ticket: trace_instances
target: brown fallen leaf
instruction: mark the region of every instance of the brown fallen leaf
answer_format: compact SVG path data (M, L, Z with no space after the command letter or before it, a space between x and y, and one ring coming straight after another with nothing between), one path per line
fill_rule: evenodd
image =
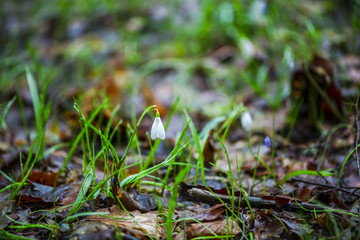
M123 207L127 210L131 211L134 210L138 210L143 213L148 212L154 208L151 204L144 206L142 205L121 187L118 181L118 177L119 176L115 175L112 180L112 188L111 188L113 195L115 198L115 203L119 206ZM154 207L157 208L157 206Z
M61 200L59 202L60 205L65 205L63 206L69 205L75 203L75 202L77 198L81 188L81 184L75 183L71 186L70 190L67 193L65 197Z
M210 130L209 135L205 143L203 151L204 161L205 168L206 167L210 167L212 166L211 163L214 164L215 162L214 153L215 155L215 149L213 139L213 131L211 131Z
M62 185L55 188L55 191L52 187L41 184L30 182L31 186L23 189L19 192L16 198L16 202L19 202L20 205L31 205L41 206L45 207L52 204L54 202L58 203L66 194L67 192L70 188L72 184Z
M43 172L36 170L32 170L34 171L31 171L27 179L27 181L29 181L33 183L39 183L44 185L53 187L55 185L56 175L57 177L57 172ZM21 179L21 175L17 180L17 182L20 182L22 178Z
M299 117L302 118L311 117L313 104L316 104L316 110L323 113L332 119L341 120L339 114L344 114L342 101L343 101L340 89L336 86L334 78L335 78L335 65L329 60L315 53L310 64L303 69L298 70L293 73L291 84L292 93L291 95L294 100L298 100L302 99L302 108L299 113ZM329 104L314 86L311 80L312 80L323 90L325 94L334 105L336 109L331 109ZM318 119L309 119L313 121Z
M206 221L212 221L218 219L225 212L226 208L224 204L217 204L208 209L204 208L203 208L199 205L195 205L189 206L184 210L179 210L177 214L180 215L175 219L179 219L183 218L190 219L186 221L188 222L194 222L194 220L201 221L199 222Z
M314 192L312 188L311 190L309 187L302 187L304 188L300 189L300 192L298 198L304 201L306 201L310 200L313 196Z
M281 236L284 230L284 227L280 221L269 216L265 216L267 217L263 217L260 219L256 219L255 222L255 227L257 227L259 231L260 229L259 235L260 233L260 239L277 239L281 238Z
M224 219L216 221L201 223L202 224L198 223L191 224L190 228L187 229L186 234L187 232L187 237L188 239L196 237L209 236L215 236L214 234L219 235L217 236L234 235L240 234L241 230L238 224L234 219L228 218L229 219Z
M202 221L210 221L214 220L218 218L225 212L226 208L224 204L218 204L213 206L209 209L205 209L207 210L203 213L199 214L200 215L196 217L197 220Z
M125 229L131 233L140 237L144 237L148 235L153 238L157 239L161 239L166 237L166 233L165 229L161 226L162 220L158 216L158 211L153 211L145 213L141 213L137 210L133 211L126 211L119 208L119 207L115 205L110 208L105 208L99 209L95 212L101 212L110 213L110 218L109 215L103 216L96 216L98 215L88 216L86 219L90 221L98 221L104 223L108 225L116 226L120 228Z
M328 229L332 231L334 230L332 225L331 220L328 214L327 213L323 213L319 215L318 215L316 219L317 223L323 227Z

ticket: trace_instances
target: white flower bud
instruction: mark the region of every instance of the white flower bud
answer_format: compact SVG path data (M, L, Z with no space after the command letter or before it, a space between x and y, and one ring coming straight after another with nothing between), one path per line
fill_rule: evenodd
M159 113L157 113L153 124L151 130L151 139L155 140L156 138L160 138L162 140L166 139L165 138L165 132L164 127L160 118L158 114Z
M249 112L245 112L242 114L241 121L242 126L246 131L250 132L251 130L253 121L251 116Z

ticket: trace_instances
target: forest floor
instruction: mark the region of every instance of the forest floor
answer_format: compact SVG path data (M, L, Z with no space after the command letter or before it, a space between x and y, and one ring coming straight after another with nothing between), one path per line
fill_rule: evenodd
M220 1L133 1L125 2L92 0L86 6L80 1L49 1L31 0L24 4L17 0L5 0L0 2L0 89L0 239L360 239L360 109L360 1L355 1ZM161 139L161 126L154 126L159 116L165 128L165 138ZM156 132L160 138L152 139Z

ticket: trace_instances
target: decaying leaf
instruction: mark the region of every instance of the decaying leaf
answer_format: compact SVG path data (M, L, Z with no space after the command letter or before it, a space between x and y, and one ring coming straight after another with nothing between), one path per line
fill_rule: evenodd
M210 209L206 209L203 213L201 213L196 217L195 218L200 221L210 221L214 220L218 218L225 212L226 208L224 204L219 204L212 206Z
M205 236L220 236L233 235L233 236L238 234L242 231L241 230L237 222L231 218L227 218L229 219L224 219L216 221L200 223L195 223L191 224L190 228L188 228L186 232L187 234L187 238L191 238Z
M214 144L212 139L213 137L213 131L210 131L208 137L206 141L203 149L204 163L205 167L210 167L212 163L213 165L215 162L215 149Z
M217 204L207 209L206 208L202 208L200 205L196 205L190 206L183 210L179 210L177 213L178 217L176 218L181 218L188 219L187 222L194 222L195 220L200 221L212 221L217 219L220 218L223 214L225 212L226 208L224 204Z
M66 195L67 191L68 190L69 190L72 184L62 185L55 188L48 186L41 184L35 183L31 183L30 182L31 186L20 191L17 197L17 201L21 205L33 205L42 206L44 207L50 205L54 203L58 203L59 200Z
M148 235L153 238L165 238L166 236L165 231L162 225L162 220L159 216L157 211L152 211L145 213L141 213L137 210L133 211L126 211L121 209L116 205L111 208L99 209L95 212L110 212L110 217L106 216L95 216L97 215L86 217L90 221L98 221L104 223L108 225L117 226L130 232L134 235L142 236L143 237Z
M123 206L126 210L130 211L134 210L138 210L143 213L148 212L153 209L158 207L157 206L155 202L151 202L149 199L145 199L143 198L141 202L136 200L120 186L117 175L115 175L112 180L112 191L113 195L115 198L115 203L119 206ZM142 203L146 205L139 204Z
M65 197L59 201L59 204L64 205L64 206L69 205L75 203L76 200L79 193L81 189L81 184L74 183L71 187L69 191L67 193Z
M57 173L58 172L43 172L38 170L34 170L32 171L31 171L27 179L27 181L29 181L33 183L39 183L43 185L50 186L54 186L55 184ZM21 177L19 177L17 181L18 182L22 181L21 180Z
M341 116L338 114L344 114L342 101L343 101L341 92L335 84L335 65L329 60L317 54L315 54L310 64L304 69L297 70L293 74L291 85L292 91L292 98L296 101L302 100L302 107L299 114L299 118L312 118L313 111L318 111L317 115L321 113L325 114L333 119L341 120ZM326 96L335 107L335 109L331 108L330 104L319 91L323 91ZM315 88L314 84L318 85L319 89ZM318 119L309 119L313 121Z

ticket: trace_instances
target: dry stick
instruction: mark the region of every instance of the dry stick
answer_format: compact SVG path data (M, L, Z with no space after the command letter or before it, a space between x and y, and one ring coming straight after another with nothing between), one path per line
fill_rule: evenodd
M330 188L332 189L341 191L346 193L360 198L360 195L354 192L359 191L360 191L360 188L358 187L339 187L327 184L320 183L308 181L303 179L297 178L293 178L289 181L300 182L306 183L312 185L313 185ZM353 189L353 191L349 190L347 189Z
M360 93L357 98L357 101L355 106L356 112L356 122L357 128L356 141L355 145L356 149L355 152L356 154L357 166L359 174L359 179L360 177L360 165L359 154L358 147L360 135L360 130L359 113L359 101Z
M336 211L341 210L339 211L347 212L345 210L332 208L306 202L297 202L299 203L291 202L282 204L278 203L274 200L265 199L258 197L247 197L248 202L252 208L264 208L268 209L272 208L281 207L284 209L297 209L304 208L308 210L329 210ZM222 203L222 202L226 203L230 203L230 196L223 194L216 194L206 190L197 188L192 188L188 190L189 196L196 200L203 202L214 204ZM238 205L247 206L247 202L244 198L234 197L234 201L235 205Z

